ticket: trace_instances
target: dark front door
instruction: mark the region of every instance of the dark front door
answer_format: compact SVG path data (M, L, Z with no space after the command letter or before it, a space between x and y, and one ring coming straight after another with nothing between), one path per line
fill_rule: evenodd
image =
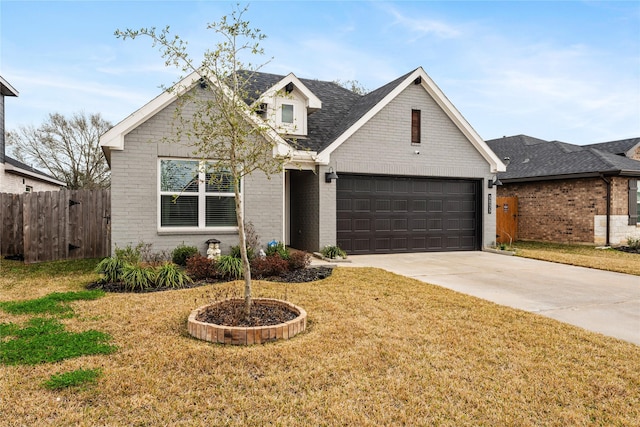
M411 252L476 250L480 248L481 210L480 183L474 180L360 175L341 174L337 182L337 245L352 254Z

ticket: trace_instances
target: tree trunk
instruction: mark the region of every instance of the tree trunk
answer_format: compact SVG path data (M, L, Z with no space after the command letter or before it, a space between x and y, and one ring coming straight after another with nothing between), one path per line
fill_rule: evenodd
M243 215L241 207L242 205L239 179L236 179L235 192L235 197L236 215L238 226L239 245L243 267L243 274L245 283L244 290L244 299L245 303L244 308L244 315L247 319L250 315L252 304L252 286L250 266L246 245L246 239Z

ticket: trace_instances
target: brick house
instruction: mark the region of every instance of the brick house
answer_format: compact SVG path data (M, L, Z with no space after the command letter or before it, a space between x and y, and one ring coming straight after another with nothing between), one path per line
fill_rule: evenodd
M56 191L66 186L66 184L34 168L8 156L5 151L5 97L18 97L18 91L9 84L5 79L0 76L0 192L9 193L17 193L41 191Z
M486 183L505 166L445 96L422 68L418 68L365 95L356 94L332 82L263 73L254 74L251 81L253 97L245 102L255 110L245 118L250 125L270 125L273 131L268 137L275 152L286 153L289 159L281 175L267 179L262 172L254 172L242 181L242 204L246 220L251 221L263 244L274 239L298 249L317 251L326 245L338 244L350 254L434 251L480 250L495 240L495 214L488 213L489 194L495 197L495 189L489 189ZM224 188L210 189L206 184L208 175L197 168L207 161L193 158L193 148L182 142L162 143L163 138L175 134L174 115L180 93L164 92L103 135L100 141L111 168L112 244L121 247L141 241L154 244L154 250L170 250L182 243L205 249L205 240L214 237L221 240L223 252L238 242L233 193ZM199 74L193 73L177 85L185 93L206 97ZM177 203L170 203L175 193L183 188ZM185 107L182 114L193 114Z
M492 149L501 159L509 158L506 171L497 175L503 186L498 186L498 197L517 197L518 209L518 239L603 245L614 245L625 244L628 237L640 237L640 225L638 219L640 197L638 186L640 175L640 138L635 138L581 146L557 141L547 141L523 135L519 135L486 141Z

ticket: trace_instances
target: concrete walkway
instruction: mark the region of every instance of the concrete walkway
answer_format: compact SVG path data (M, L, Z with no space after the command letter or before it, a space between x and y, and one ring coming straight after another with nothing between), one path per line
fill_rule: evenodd
M450 252L446 253L429 253L349 256L351 263L338 264L347 267L376 267L500 304L540 314L564 322L640 345L640 276L634 276L486 252Z

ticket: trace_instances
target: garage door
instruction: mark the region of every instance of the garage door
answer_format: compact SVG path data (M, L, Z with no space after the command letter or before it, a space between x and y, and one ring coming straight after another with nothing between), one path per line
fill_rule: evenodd
M341 174L337 182L337 244L351 254L479 250L481 202L479 181L469 180L357 175Z

